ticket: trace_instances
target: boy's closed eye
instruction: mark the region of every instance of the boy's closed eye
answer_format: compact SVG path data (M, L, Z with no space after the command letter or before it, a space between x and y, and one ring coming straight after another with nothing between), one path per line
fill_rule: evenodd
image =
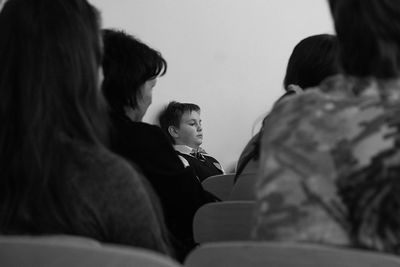
M194 120L190 120L188 123L188 125L193 126L199 124Z

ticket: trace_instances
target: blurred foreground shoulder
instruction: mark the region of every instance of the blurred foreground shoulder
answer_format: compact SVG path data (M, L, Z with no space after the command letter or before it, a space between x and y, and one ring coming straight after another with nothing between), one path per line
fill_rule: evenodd
M77 150L80 155L79 159L76 165L77 172L74 183L76 189L80 191L85 203L91 214L96 216L97 223L102 228L103 240L101 241L107 242L142 247L168 254L169 250L163 237L161 222L154 206L154 201L151 197L149 190L144 183L144 179L139 171L134 169L132 165L120 157L110 152L104 148L87 148L81 147Z

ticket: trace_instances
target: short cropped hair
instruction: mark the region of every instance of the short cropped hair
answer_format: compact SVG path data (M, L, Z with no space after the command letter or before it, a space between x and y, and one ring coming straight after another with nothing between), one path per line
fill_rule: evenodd
M291 84L297 85L304 89L317 86L326 78L339 72L338 59L338 44L336 36L328 34L320 34L316 35L310 36L300 41L295 47L289 59L284 80L284 87L286 91L288 87Z
M400 76L400 1L396 0L329 0L329 2L339 43L340 62L344 73L359 77L375 77L379 79L388 79Z
M138 104L138 100L141 96L141 86L147 81L156 78L165 74L167 69L167 62L158 51L151 48L133 36L119 30L105 29L103 33L104 50L103 63L104 80L102 86L103 93L109 104L112 111L119 114L125 114L125 107L129 106L135 109Z
M159 121L161 129L165 132L172 143L175 144L175 140L173 138L169 133L168 129L170 126L179 127L181 120L182 117L184 113L188 112L190 113L194 111L196 112L200 112L200 108L198 105L191 103L182 103L174 101L171 101L164 110L162 110L159 116Z

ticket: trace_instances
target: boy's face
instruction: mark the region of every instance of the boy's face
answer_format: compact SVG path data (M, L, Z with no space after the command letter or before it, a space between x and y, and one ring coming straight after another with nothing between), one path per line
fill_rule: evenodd
M193 148L198 148L202 144L203 136L202 128L201 123L200 112L193 111L191 112L185 112L182 116L180 123L179 128L176 129L176 136L175 141L177 145L186 145Z

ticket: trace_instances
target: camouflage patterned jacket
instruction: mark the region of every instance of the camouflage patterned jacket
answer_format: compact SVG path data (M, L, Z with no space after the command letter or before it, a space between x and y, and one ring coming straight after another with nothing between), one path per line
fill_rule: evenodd
M398 127L400 115L400 80L383 81L371 79L359 79L338 75L328 79L317 88L283 100L276 105L266 121L261 144L260 168L258 173L256 222L253 233L254 239L262 240L299 241L340 245L354 245L354 237L350 236L349 206L341 194L341 185L357 187L357 181L368 178L373 175L386 179L388 169L400 166L400 149L396 146L398 138ZM361 231L361 236L355 237L365 246L384 251L384 247L374 231Z

